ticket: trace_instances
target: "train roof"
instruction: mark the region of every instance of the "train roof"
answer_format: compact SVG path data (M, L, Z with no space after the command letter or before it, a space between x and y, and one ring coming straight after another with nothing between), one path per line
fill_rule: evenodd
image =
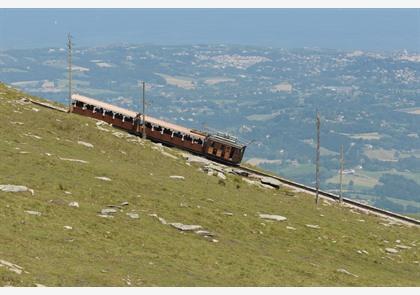
M210 135L209 138L215 141L219 142L241 149L245 147L246 147L246 145L239 142L237 139L230 137L223 136L219 134L215 134L217 135Z
M129 117L135 118L137 115L137 113L114 105L107 103L91 98L78 94L73 94L72 96L72 100L74 100L82 102L86 104L92 105L96 107L100 108L120 114Z
M110 111L129 117L135 118L139 113L129 110L107 103L91 98L78 94L72 94L72 100L80 101L81 102ZM191 129L175 124L171 123L146 115L146 122L150 123L154 125L158 126L188 135L195 138L204 140L205 136Z

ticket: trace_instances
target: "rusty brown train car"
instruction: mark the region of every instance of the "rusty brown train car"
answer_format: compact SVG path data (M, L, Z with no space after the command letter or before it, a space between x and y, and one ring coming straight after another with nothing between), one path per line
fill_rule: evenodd
M234 138L218 134L212 134L191 129L164 121L150 116L145 116L144 120L145 122L144 129L148 139L165 144L165 145L177 147L208 158L214 160L228 164L239 165L242 159L246 148L246 145L240 143ZM141 137L143 130L142 114L78 94L72 94L72 101L71 112L90 117L107 122L114 126Z

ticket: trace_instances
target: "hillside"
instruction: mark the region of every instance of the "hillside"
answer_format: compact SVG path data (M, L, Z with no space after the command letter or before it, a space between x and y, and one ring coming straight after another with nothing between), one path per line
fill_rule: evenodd
M420 286L420 269L418 248L420 229L398 224L323 200L317 208L311 196L284 189L274 190L251 184L236 176L227 174L225 179L205 173L199 164L187 162L180 151L163 147L126 134L92 119L43 108L21 98L30 97L0 83L0 219L0 285L7 286L207 286ZM200 225L202 232L183 232L168 223ZM259 217L260 213L281 215L288 219L283 221L270 221ZM5 192L7 184L25 186L29 190L21 192Z

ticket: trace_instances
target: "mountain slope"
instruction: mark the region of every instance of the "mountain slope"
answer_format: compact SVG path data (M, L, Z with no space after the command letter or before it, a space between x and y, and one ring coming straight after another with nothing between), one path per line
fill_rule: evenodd
M312 197L284 189L272 190L248 184L237 176L228 175L226 180L203 173L196 164L187 164L180 151L161 147L131 136L105 125L98 126L96 120L39 107L21 99L29 96L0 83L0 185L24 185L35 192L0 192L0 285L31 286L38 284L53 286L287 286L315 285L336 286L376 285L420 286L420 260L416 243L419 243L420 228L403 226L341 206L323 201L317 208ZM156 216L171 222L199 225L215 235L209 239L192 232L182 232L168 224L163 224ZM286 221L272 222L259 218L259 213L276 214L287 217ZM105 208L116 209L116 213L104 214L98 213ZM138 213L139 219L131 218L125 213ZM397 253L386 253L386 248L397 249ZM69 202L78 202L79 207L68 206ZM320 228L309 228L307 224L318 225ZM169 176L184 176L180 180ZM120 205L112 208L107 205Z

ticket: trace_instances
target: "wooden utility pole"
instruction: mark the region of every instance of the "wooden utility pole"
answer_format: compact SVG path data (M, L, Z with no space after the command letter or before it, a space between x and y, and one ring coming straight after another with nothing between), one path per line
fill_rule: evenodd
M316 119L317 137L316 156L316 204L318 204L319 194L320 179L319 175L320 157L320 119L318 111L317 113Z
M146 105L145 100L145 83L144 81L142 82L143 88L142 94L143 100L143 107L142 118L143 116L142 125L142 138L145 139L146 139L146 122L145 105Z
M70 33L68 33L68 41L67 45L68 49L68 86L69 88L68 90L69 110L67 111L72 112L72 69L72 37Z
M343 145L341 145L340 154L340 195L339 193L340 200L340 204L342 201L342 197L343 199L342 192L342 188L343 174L344 162L344 158Z
M140 127L141 113L140 107L142 102L141 101L142 99L140 94L139 97L139 112L136 116L136 132L138 133L140 131ZM140 90L140 81L138 85L139 87Z

